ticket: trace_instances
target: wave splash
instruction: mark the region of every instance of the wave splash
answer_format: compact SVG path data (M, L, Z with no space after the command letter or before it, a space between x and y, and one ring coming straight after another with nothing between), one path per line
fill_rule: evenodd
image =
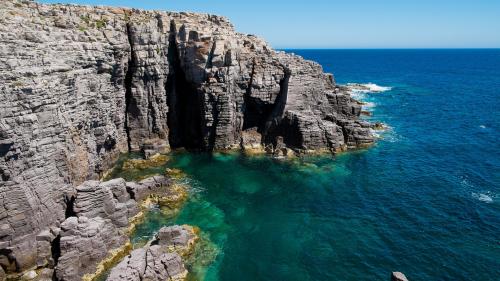
M473 198L484 203L488 203L488 204L492 203L496 200L498 195L497 195L490 191L484 190L477 190L476 186L470 182L468 178L464 176L460 178L463 179L459 182L464 189L465 187L465 190L469 191L472 197Z
M482 202L487 203L493 203L493 196L488 192L486 193L472 193L472 196L476 199Z
M377 106L375 103L367 100L368 98L367 94L374 93L380 93L392 90L392 87L381 86L373 83L348 83L344 85L345 89L350 93L351 97L361 102L364 110L368 110Z
M359 83L348 83L346 86L351 92L356 93L379 93L388 91L392 90L392 87L382 86L372 83L361 84Z

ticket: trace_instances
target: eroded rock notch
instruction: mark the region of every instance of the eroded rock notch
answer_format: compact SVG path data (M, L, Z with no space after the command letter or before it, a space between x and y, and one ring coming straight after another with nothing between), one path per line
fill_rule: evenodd
M57 232L62 223L73 217L71 197L79 185L88 180L98 179L124 151L155 151L181 147L204 150L249 149L261 151L268 146L273 152L287 149L297 152L322 151L334 152L369 145L375 140L370 131L372 125L359 119L361 106L317 64L292 54L275 51L259 37L237 33L225 18L206 14L159 12L130 9L65 5L44 5L32 1L3 0L0 9L0 146L0 267L9 274L49 265L57 255ZM78 221L77 224L100 225L102 221ZM75 225L66 223L68 230Z

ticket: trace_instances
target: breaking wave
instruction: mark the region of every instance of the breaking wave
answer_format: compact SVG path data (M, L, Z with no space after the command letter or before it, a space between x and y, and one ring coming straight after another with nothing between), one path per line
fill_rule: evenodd
M345 86L354 94L359 93L363 94L364 93L379 93L392 90L392 87L382 86L372 83L361 84L359 83L349 83Z
M482 202L487 203L493 203L493 196L488 192L486 193L472 193L472 196L476 199Z

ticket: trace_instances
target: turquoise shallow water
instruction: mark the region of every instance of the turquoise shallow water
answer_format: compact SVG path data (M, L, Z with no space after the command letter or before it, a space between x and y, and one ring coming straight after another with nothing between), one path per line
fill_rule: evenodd
M372 103L373 119L388 123L392 129L384 134L375 147L338 156L283 161L262 157L246 157L239 155L175 154L168 166L179 168L188 174L188 182L193 188L191 197L177 217L168 220L155 210L149 214L145 224L141 225L134 236L134 241L148 238L163 225L177 223L199 226L208 245L204 258L212 262L203 266L194 263L192 270L198 279L213 280L389 280L390 271L402 271L412 280L500 280L500 149L499 145L500 71L500 50L353 50L292 50L304 56L320 62L326 70L335 73L338 82L372 83L393 88L388 92L360 95L364 100Z

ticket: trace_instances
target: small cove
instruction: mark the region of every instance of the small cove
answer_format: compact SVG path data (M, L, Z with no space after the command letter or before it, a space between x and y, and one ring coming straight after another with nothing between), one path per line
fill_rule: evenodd
M494 66L500 62L498 51L423 50L419 51L385 50L350 51L340 50L293 50L304 57L319 61L328 72L335 72L339 83L360 82L392 87L390 91L363 95L373 114L369 119L386 123L391 127L372 148L340 154L336 157L308 157L291 160L279 160L263 156L248 157L238 154L171 153L167 164L136 174L120 174L130 181L151 174L163 174L166 168L182 170L186 177L178 179L190 187L190 197L179 212L172 216L166 216L158 209L151 210L132 236L133 243L140 245L164 225L189 224L200 228L204 243L200 250L199 261L188 262L193 280L306 280L388 280L391 271L402 271L412 280L495 280L500 274L500 205L498 127L498 97L496 93L500 75Z

